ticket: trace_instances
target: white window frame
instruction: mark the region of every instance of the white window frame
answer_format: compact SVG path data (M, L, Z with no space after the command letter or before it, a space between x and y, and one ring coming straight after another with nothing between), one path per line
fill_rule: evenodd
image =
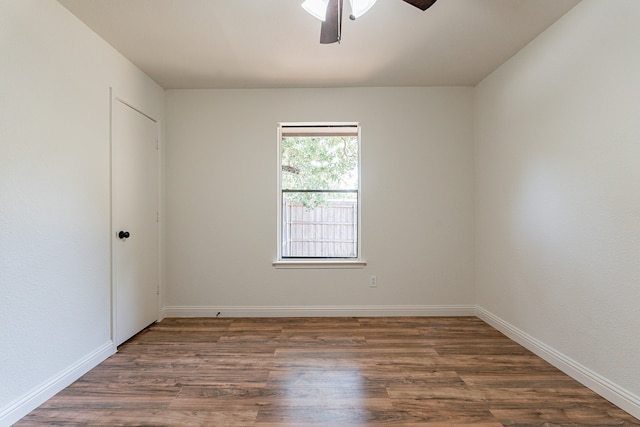
M277 268L362 268L366 266L366 262L362 256L362 209L361 148L361 128L358 122L280 122L277 128L277 196L276 200L277 216L277 235L276 239L277 249L277 259L273 262L273 266ZM358 151L358 182L357 205L357 257L341 258L282 258L282 184L281 180L282 174L282 165L281 146L283 130L284 127L304 127L315 128L344 127L347 126L352 126L357 128Z

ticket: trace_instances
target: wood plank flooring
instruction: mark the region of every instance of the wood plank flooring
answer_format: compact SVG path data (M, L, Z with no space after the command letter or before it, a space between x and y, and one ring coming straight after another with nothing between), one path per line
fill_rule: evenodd
M640 421L608 402L478 319L473 317L441 318L400 317L396 318L279 318L254 319L236 318L166 319L152 326L121 346L118 352L20 421L17 426L59 425L230 426L432 426L467 424L477 426L545 425L640 426Z

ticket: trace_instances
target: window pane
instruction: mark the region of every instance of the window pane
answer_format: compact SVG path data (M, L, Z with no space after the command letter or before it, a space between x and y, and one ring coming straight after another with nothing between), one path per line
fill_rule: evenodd
M280 197L280 231L279 254L281 259L290 258L358 258L359 200L359 127L354 123L299 123L283 125L280 129Z
M357 191L349 192L314 192L282 191L282 229L281 244L282 258L356 258L358 245L357 240L358 196Z
M281 143L281 183L282 189L328 190L345 189L353 190L358 189L358 143L357 136L345 136L318 135L314 136L283 136Z

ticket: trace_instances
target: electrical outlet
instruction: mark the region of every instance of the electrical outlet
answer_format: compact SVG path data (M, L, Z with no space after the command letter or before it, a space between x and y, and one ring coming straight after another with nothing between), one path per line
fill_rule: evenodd
M371 287L377 287L377 277L375 275L371 275L369 281L370 288Z

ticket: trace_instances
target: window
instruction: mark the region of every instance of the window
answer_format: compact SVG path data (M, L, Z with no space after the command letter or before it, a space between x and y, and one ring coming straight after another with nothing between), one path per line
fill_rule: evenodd
M279 261L313 261L334 260L357 261L360 257L360 128L356 123L309 124L280 124L278 135L278 151L279 155L278 176L278 253Z

